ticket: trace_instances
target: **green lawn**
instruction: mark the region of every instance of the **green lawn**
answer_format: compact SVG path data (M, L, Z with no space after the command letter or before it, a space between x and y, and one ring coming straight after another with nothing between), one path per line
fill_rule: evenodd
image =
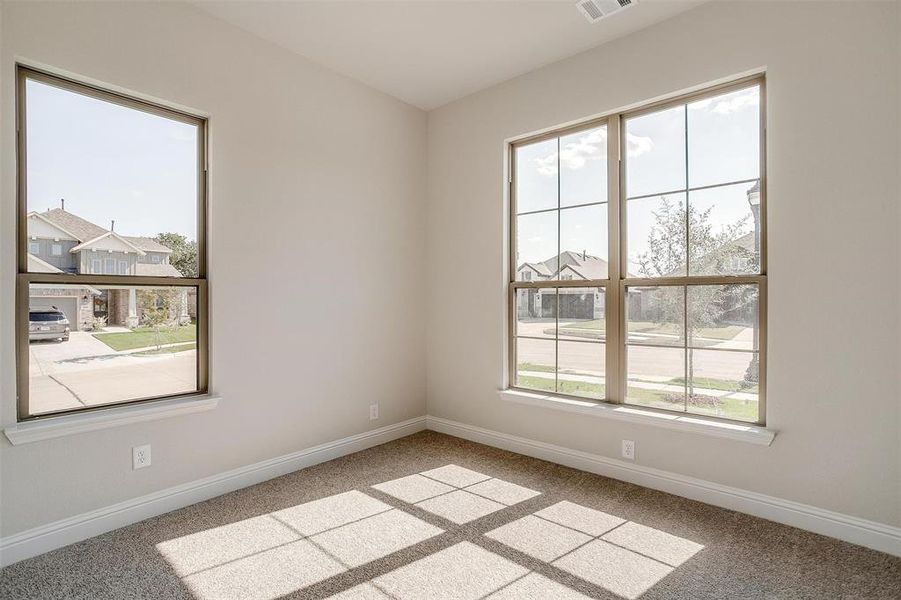
M699 388L709 389L733 392L737 392L758 393L758 384L746 387L742 387L740 382L732 380L726 380L713 378L693 377L694 387ZM670 379L669 383L676 385L684 385L685 379L681 377Z
M162 328L159 337L152 328L144 327L137 327L128 332L93 334L95 338L101 341L115 351L120 351L155 346L159 344L170 344L196 341L196 326L192 324L175 328Z
M627 324L630 333L649 333L675 336L679 334L680 327L675 324L663 324L651 322L642 322L632 321ZM694 336L719 340L731 340L744 328L739 326L726 326L717 328L702 328L695 331ZM605 332L605 322L602 318L593 320L577 321L567 323L561 322L560 329L586 330L601 332Z
M689 400L688 405L690 414L714 416L743 421L755 421L757 417L757 402L741 400L732 398L717 398L695 394ZM646 406L681 411L683 408L684 398L683 394L657 390L652 390L634 387L628 387L627 396L630 403ZM669 383L676 383L674 379Z
M548 372L552 373L556 371L555 367L548 365L538 364L525 362L518 364L518 370L523 371L544 372Z
M688 402L690 414L707 415L743 421L754 421L757 417L757 402L728 398L717 398L695 394ZM676 392L633 387L629 387L627 393L628 403L657 408L681 411L684 406L684 394ZM561 378L559 393L599 400L604 400L606 387L602 384L566 380ZM539 391L555 392L555 380L549 378L520 375L517 379L517 387ZM703 388L733 391L736 387L734 382L708 378L696 378L696 385ZM519 371L554 372L553 367L528 363L519 363ZM683 378L674 378L665 383L682 386ZM757 393L757 385L740 391Z
M597 400L602 400L605 396L605 386L602 384L596 384L584 382L561 380L560 385L559 393L589 398ZM517 379L517 386L528 389L551 392L555 391L555 379L526 376L519 376Z
M181 344L174 346L168 346L157 349L133 353L134 355L141 356L148 356L173 353L177 353L196 349L196 343L189 343L187 344Z

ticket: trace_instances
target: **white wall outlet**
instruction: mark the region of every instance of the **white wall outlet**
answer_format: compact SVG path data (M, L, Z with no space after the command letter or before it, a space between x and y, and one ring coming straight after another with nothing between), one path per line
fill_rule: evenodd
M622 442L622 457L629 460L634 460L635 456L635 442L631 440L627 440L623 439Z
M151 466L151 447L148 443L148 445L133 447L133 469L135 470Z
M379 417L379 404L371 404L369 408L369 416L370 420L377 420Z

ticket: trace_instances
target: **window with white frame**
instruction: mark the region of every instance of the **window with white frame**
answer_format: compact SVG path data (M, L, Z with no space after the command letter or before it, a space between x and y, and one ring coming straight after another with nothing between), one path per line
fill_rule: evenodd
M40 243L36 241L28 242L28 252L31 254L36 256L40 254Z
M17 416L21 420L207 392L206 219L206 121L199 117L17 64L16 69L17 101L18 221L16 334L17 352ZM58 367L51 341L72 345L85 338L70 337L70 332L90 332L92 343L66 349L78 369ZM180 264L148 269L141 267L148 253L162 252L161 246L179 252ZM34 237L52 240L53 269L28 259L27 253L36 251ZM159 362L160 340L166 340L167 361ZM68 306L66 314L46 310L48 306ZM121 189L136 191L123 196Z
M765 324L766 268L764 145L764 77L757 76L511 144L511 228L510 273L520 273L523 263L543 265L551 276L539 281L510 278L510 312L509 381L512 388L745 422L765 423Z

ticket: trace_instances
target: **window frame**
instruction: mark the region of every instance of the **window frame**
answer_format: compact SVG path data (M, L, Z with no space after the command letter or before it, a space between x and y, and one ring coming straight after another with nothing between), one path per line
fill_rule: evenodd
M209 394L209 326L207 221L208 207L208 118L200 116L22 64L16 66L16 180L17 191L16 246L17 264L15 312L17 412L17 422L33 421L72 414L107 410L140 404ZM197 127L197 224L198 276L193 278L183 277L147 276L96 273L81 274L28 272L27 220L28 211L27 184L26 83L28 79L107 102L189 124ZM29 409L29 292L31 284L152 286L197 289L197 305L196 316L197 338L196 391L147 397L80 408L33 415Z
M507 147L508 248L507 307L507 358L504 379L506 389L542 394L587 403L629 406L638 410L721 421L745 425L754 424L762 426L766 424L767 290L767 207L766 150L766 73L759 73L623 110L615 111L584 122L509 141ZM626 164L621 155L626 142L625 120L631 118L759 85L760 94L759 115L759 228L760 238L759 273L746 275L690 275L654 278L628 277L626 205ZM626 297L628 288L643 286L680 286L686 289L693 285L714 285L755 283L758 287L758 413L756 421L746 421L626 403L627 378ZM576 133L605 125L607 129L607 152L608 268L607 279L517 281L516 148ZM605 288L605 400L599 400L557 392L545 392L516 386L517 290L561 287ZM721 187L744 182L733 181L691 188L686 180L684 192ZM559 332L553 340L559 347ZM557 212L561 210L558 197Z

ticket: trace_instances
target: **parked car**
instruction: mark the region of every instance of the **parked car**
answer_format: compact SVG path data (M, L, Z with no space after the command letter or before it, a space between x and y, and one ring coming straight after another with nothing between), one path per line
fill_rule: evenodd
M70 329L69 322L64 313L55 307L48 308L32 309L29 313L29 341L53 339L58 339L63 342L69 341Z

